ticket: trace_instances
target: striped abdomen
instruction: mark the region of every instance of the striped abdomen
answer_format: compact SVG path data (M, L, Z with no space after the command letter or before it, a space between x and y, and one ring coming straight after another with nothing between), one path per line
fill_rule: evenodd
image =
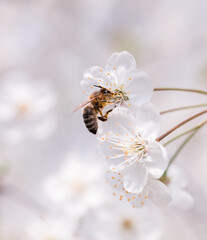
M83 109L83 119L85 124L87 128L91 133L96 134L98 129L98 127L97 114L95 110L92 106L88 106Z

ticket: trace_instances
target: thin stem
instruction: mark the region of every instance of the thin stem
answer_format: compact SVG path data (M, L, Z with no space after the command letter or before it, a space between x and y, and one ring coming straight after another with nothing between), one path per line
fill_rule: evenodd
M160 112L160 114L164 114L176 111L188 109L196 108L203 107L207 106L207 104L200 104L198 105L194 105L182 107L171 109Z
M207 123L207 120L198 125L180 134L171 139L167 142L164 144L162 145L165 146L166 146L172 142L185 135L200 128Z
M167 172L170 166L173 162L184 147L190 140L199 130L200 128L197 129L197 130L193 132L190 136L188 136L185 140L179 147L171 158L169 162L168 166L163 175L164 176L168 175L167 174Z
M165 138L167 136L174 131L188 122L206 113L207 113L207 110L205 110L201 112L195 115L194 115L191 117L183 121L168 131L156 139L157 142L158 140L158 142Z
M205 91L193 89L189 89L179 88L155 88L154 91L179 91L192 92L202 94L207 95L207 92Z

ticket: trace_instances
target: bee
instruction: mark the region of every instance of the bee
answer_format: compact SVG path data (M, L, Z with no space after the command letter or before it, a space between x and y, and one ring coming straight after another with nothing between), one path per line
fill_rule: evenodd
M94 85L96 87L100 88L100 90L94 92L90 95L88 100L82 103L78 106L77 106L73 112L74 112L82 108L83 108L83 120L87 129L88 129L90 133L96 134L98 129L98 119L104 122L108 120L107 119L108 114L114 109L109 110L104 115L102 111L103 111L104 107L113 103L114 95L115 94L105 88L100 86Z

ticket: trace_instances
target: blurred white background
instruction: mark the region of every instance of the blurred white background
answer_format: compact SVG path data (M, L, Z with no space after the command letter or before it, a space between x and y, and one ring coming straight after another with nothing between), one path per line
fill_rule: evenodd
M72 110L86 98L79 85L83 72L92 65L105 66L110 55L114 52L128 50L137 59L137 68L147 72L151 77L155 87L172 87L193 88L207 90L207 4L205 0L160 1L76 0L1 0L0 5L0 147L2 176L0 198L0 238L4 240L23 239L54 240L77 239L95 240L136 239L151 240L176 239L203 240L207 239L207 209L206 205L207 197L207 151L206 126L197 134L180 154L176 161L185 170L189 180L188 191L195 197L195 204L192 209L185 211L171 207L165 208L152 207L141 209L133 209L128 205L115 199L112 195L112 191L104 182L105 165L97 146L95 137L87 131L83 123L81 111L71 114ZM156 92L152 100L160 110L189 105L206 103L206 97L198 94L175 92ZM163 132L188 117L203 109L194 109L163 115ZM182 139L169 146L169 155L173 154ZM206 116L204 116L182 128L186 129L204 120Z

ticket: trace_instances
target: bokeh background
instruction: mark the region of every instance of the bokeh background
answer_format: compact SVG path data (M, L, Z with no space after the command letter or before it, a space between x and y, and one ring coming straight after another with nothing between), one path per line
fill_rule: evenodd
M195 204L191 209L186 211L172 207L162 208L150 206L140 210L132 210L129 205L114 199L112 191L104 182L104 173L106 168L103 158L98 149L95 137L87 131L82 121L81 111L71 114L75 106L86 99L79 86L83 72L90 66L105 66L110 55L114 52L126 50L133 54L137 61L137 67L150 75L155 87L171 87L207 89L207 2L203 0L146 1L90 0L1 0L0 5L0 100L4 103L0 108L0 146L1 172L0 199L0 240L29 240L27 239L50 240L81 239L87 240L156 239L178 239L201 240L207 239L207 186L207 148L206 127L202 128L180 154L176 161L185 171L189 181L187 189L195 199ZM170 92L156 92L151 100L160 111L176 107L202 103L206 103L206 96L192 93ZM162 133L186 118L202 110L201 108L162 115ZM32 102L39 100L36 111L31 117L23 118L28 112L29 104L24 100L33 95ZM18 87L22 78L24 82L29 82L29 92L19 105L14 102L27 92L27 88L21 93ZM182 138L168 147L170 157L183 139ZM204 115L181 129L187 129L204 120ZM16 115L11 115L6 106L17 106ZM40 115L37 109L44 107ZM7 90L11 84L14 90ZM7 108L8 118L4 117Z

